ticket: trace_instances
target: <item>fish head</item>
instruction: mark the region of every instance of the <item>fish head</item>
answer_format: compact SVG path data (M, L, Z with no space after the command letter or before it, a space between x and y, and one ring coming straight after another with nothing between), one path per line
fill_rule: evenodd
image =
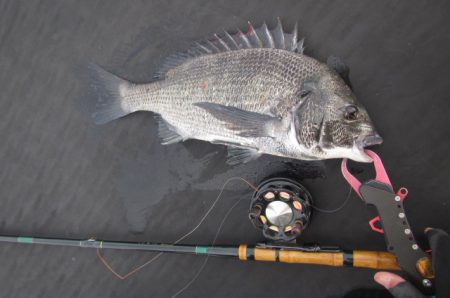
M297 133L297 139L300 144L306 144L310 151L310 155L318 159L339 158L347 158L361 162L372 162L371 158L364 152L364 148L374 145L381 144L383 140L376 130L365 107L358 101L353 93L337 73L329 70L324 73L311 79L302 85L300 93L300 103L294 113L294 123Z

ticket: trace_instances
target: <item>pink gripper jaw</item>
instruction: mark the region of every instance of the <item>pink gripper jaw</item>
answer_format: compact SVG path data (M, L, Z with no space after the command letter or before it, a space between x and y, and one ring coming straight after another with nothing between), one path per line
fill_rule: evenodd
M366 149L364 151L368 156L372 158L374 164L376 176L375 179L376 181L381 182L387 185L392 189L392 185L382 162L379 156L374 152L370 150ZM341 170L344 177L357 194L361 197L360 188L362 184L359 180L350 173L347 167L347 159L343 159L341 165ZM380 218L378 215L368 222L372 230L379 233L384 234L384 230L375 225L380 223ZM400 197L402 201L407 197L408 190L402 186L396 194Z
M341 163L341 171L344 177L357 194L361 197L360 191L359 190L362 184L359 180L354 177L348 170L347 165L347 159L343 159Z
M375 181L376 180L382 182L388 185L392 188L392 185L386 171L382 162L379 156L374 152L370 150L366 149L365 148L364 152L373 159L376 175Z
M375 180L383 183L387 185L392 189L392 185L383 164L379 156L374 152L365 148L364 152L373 159L374 166L375 168L376 176ZM349 172L347 166L347 159L343 159L341 165L341 171L344 177L357 194L361 197L360 191L359 190L362 184L362 183ZM399 190L402 191L403 188ZM407 190L406 193L407 195Z

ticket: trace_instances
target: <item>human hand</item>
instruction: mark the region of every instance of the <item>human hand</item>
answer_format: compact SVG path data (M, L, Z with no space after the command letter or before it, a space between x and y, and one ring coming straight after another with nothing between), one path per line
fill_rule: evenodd
M436 276L435 281L436 297L450 297L450 283L448 282L450 278L450 238L448 234L442 230L438 229L427 228L425 232L427 236L432 250L433 268ZM403 278L395 274L388 272L377 272L374 277L375 281L384 287L396 298L422 298L427 297L410 283Z

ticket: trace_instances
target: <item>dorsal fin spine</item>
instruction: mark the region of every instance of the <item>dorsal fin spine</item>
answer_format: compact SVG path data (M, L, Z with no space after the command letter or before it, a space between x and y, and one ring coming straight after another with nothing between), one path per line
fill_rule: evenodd
M277 23L276 27L272 30L272 36L273 34L275 44L275 48L284 49L285 49L285 45L284 34L280 18L277 18Z
M246 34L248 36L250 43L252 46L252 48L263 48L263 45L256 31L253 26L250 22L248 22L249 26L249 28Z
M236 42L232 37L227 31L224 31L224 36L228 41L234 48L234 50L238 50L239 48L239 47Z
M219 53L221 52L208 38L206 41L207 45L209 48L210 49L211 49L213 53Z
M195 45L206 53L209 54L213 52L210 50L209 49L198 42L195 42Z
M268 29L267 25L264 21L264 23L262 27L265 34L267 38L268 46L270 48L275 48L274 40L273 39L272 35Z
M259 27L255 29L252 24L248 21L248 31L244 33L238 29L234 35L227 32L221 37L216 34L213 35L213 39L206 39L199 42L195 42L193 46L186 51L168 57L159 71L155 74L155 78L163 78L169 70L182 64L187 60L196 57L229 51L254 48L270 48L281 49L298 53L303 55L303 39L298 41L297 23L291 33L284 32L280 19L277 17L277 26L270 31L265 22Z
M239 44L239 48L242 49L251 48L250 42L249 41L247 37L242 31L238 30L238 32L234 35L238 38L242 40L242 45L241 47L241 43L237 43Z
M214 34L215 40L226 50L224 51L229 51L231 50L229 46L225 42L222 38L220 38L216 33Z

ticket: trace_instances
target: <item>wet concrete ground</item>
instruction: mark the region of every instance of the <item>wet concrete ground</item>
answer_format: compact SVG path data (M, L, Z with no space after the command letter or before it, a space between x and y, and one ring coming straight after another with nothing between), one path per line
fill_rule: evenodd
M273 26L278 15L289 29L298 21L300 36L306 37L306 53L323 61L330 55L341 56L351 68L350 77L355 93L369 111L385 143L375 149L383 158L395 187L406 186L410 192L406 207L410 222L423 245L422 231L427 225L450 231L448 190L450 141L449 100L450 5L445 1L236 1L8 1L0 2L0 153L0 230L2 234L79 238L94 237L111 240L172 242L193 228L215 199L221 186L230 177L241 176L255 183L274 173L288 171L302 177L319 207L333 209L345 200L348 188L340 174L338 160L305 164L266 156L249 164L232 167L225 164L225 147L196 141L161 147L157 135L157 125L151 113L138 113L104 126L93 126L88 111L92 101L82 74L87 62L95 62L115 73L136 82L148 82L166 55L223 29L245 28L249 19L257 26L266 20ZM122 281L115 278L96 257L95 251L70 248L0 244L0 297L167 297L177 292L194 276L204 257L165 255L129 279ZM179 297L339 297L358 288L380 289L372 280L374 271L246 262L212 258L197 280ZM385 246L382 236L369 231L368 214L363 203L354 195L340 212L329 214L315 212L311 226L302 237L303 241L337 245L345 248L383 250ZM251 197L251 189L236 181L229 184L224 195L204 224L184 242L210 244L222 218L239 197ZM247 219L248 200L242 200L231 213L217 242L223 244L254 243L263 239ZM152 257L151 253L104 251L105 255L119 272L124 273ZM370 167L354 164L368 178Z

